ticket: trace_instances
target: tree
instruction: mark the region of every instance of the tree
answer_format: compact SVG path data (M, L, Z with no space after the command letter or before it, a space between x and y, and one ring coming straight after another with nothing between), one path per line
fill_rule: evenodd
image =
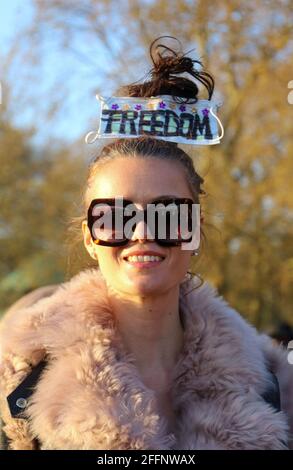
M72 210L72 201L78 198L79 185L84 175L84 162L65 149L61 151L49 152L45 154L34 149L31 144L31 133L14 127L2 117L0 124L0 160L1 164L0 179L0 198L1 202L0 219L1 254L0 263L0 310L4 310L14 301L22 295L39 286L63 281L67 271L68 263L68 254L64 241L67 235L69 216Z

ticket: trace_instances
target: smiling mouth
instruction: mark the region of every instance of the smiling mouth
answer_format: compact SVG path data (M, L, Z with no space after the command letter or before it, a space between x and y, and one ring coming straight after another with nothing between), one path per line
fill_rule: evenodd
M142 267L147 267L155 266L160 264L164 261L165 257L164 256L156 255L157 256L151 255L139 256L135 255L131 256L131 255L123 258L123 260L127 262L130 265Z

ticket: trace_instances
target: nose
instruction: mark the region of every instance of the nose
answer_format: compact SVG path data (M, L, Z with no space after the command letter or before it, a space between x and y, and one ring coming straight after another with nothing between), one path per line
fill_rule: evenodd
M143 220L140 220L136 225L131 238L132 241L143 240L154 240L154 238L151 233L148 226L147 225Z

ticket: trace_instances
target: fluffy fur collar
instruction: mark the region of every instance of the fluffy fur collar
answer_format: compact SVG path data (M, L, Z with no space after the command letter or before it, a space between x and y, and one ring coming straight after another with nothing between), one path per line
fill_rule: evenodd
M34 437L39 440L43 449L284 449L288 440L288 420L285 412L277 412L260 397L269 385L268 357L276 357L268 338L260 335L206 282L199 288L187 294L196 284L195 279L182 284L180 301L184 324L184 347L174 370L172 398L177 421L174 433L168 434L165 420L160 413L154 392L144 385L135 366L135 359L126 352L116 328L107 295L106 283L98 269L87 269L75 276L68 282L60 285L52 296L40 300L29 308L21 309L4 319L0 333L1 357L2 416L6 424L5 429L12 449L34 448ZM37 386L28 409L29 421L9 418L4 398L16 387L46 352L51 359Z

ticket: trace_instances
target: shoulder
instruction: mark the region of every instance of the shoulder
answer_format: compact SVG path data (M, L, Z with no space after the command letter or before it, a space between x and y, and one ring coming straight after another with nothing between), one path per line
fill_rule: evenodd
M274 391L279 385L280 393L280 401L281 409L286 412L293 433L293 365L288 364L288 353L282 346L276 345L268 335L261 333L245 319L243 315L231 306L227 300L221 296L216 288L206 281L203 285L186 295L184 303L189 312L185 317L187 321L187 327L196 345L192 353L193 361L199 356L203 365L198 367L206 368L210 377L215 370L215 376L221 376L221 380L234 381L244 384L252 384L261 396L268 396L268 392ZM191 282L184 291L190 291L195 284Z
M9 307L2 317L0 324L0 345L3 346L2 342L6 343L5 339L6 333L10 338L10 332L22 330L24 333L26 328L30 322L34 322L37 317L40 324L55 312L61 311L64 306L72 304L73 306L76 298L89 297L94 290L94 283L101 283L101 276L99 271L95 269L87 269L80 272L67 281L61 283L41 287L36 289L22 297Z
M35 371L48 352L54 353L57 349L63 350L67 343L74 341L82 331L76 320L80 317L79 312L92 303L92 299L98 291L101 279L97 270L87 269L74 276L69 280L58 285L45 286L34 290L14 303L5 313L0 324L0 413L3 423L3 429L10 442L15 442L18 449L28 449L35 448L35 444L31 439L27 421L12 417L8 405L7 397L24 384L26 379ZM5 448L5 444L2 433L0 445Z
M59 286L58 284L53 284L51 285L43 286L35 289L23 296L12 304L4 313L6 319L10 315L19 310L23 308L31 307L33 305L38 301L44 298L49 297L55 293Z
M255 327L246 320L243 315L230 305L228 301L221 295L217 289L208 282L206 280L203 285L190 292L185 298L184 302L189 314L185 316L187 323L187 328L191 331L193 336L198 337L204 350L211 355L213 352L216 363L220 365L223 370L229 369L233 366L235 374L243 378L244 382L248 377L244 374L248 374L251 380L256 380L259 375L263 376L264 366L264 353L259 343L259 334Z
M79 317L79 311L92 301L93 294L98 290L93 287L94 282L99 283L99 275L93 270L86 270L79 273L66 282L56 285L48 286L37 289L19 300L7 310L0 323L0 369L10 370L15 372L16 382L21 374L16 374L30 365L36 365L44 356L47 345L60 343L65 340L70 340L70 335L66 334L67 328L75 329L75 319Z

